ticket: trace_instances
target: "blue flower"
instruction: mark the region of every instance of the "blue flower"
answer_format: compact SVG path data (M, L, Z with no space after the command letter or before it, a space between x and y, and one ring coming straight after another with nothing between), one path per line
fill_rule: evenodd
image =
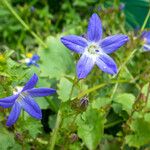
M40 57L36 54L35 54L30 58L28 58L24 61L26 61L27 66L36 65L34 66L38 67L40 66L36 63L39 61Z
M150 51L150 31L144 31L142 34L142 39L144 40L143 49L145 51Z
M125 8L125 4L123 3L122 2L119 6L119 10L123 10Z
M4 107L2 108L7 108L12 107L11 111L6 124L8 126L12 126L17 120L21 112L21 109L24 109L28 114L37 119L41 119L42 117L42 113L40 108L36 102L34 101L33 97L41 97L50 95L55 93L56 91L55 89L49 88L34 88L38 80L38 77L35 73L30 79L25 85L25 86L13 95L5 98L0 99L0 106Z
M117 72L117 68L116 64L112 58L108 55L106 54L110 54L119 48L123 45L129 40L128 37L128 36L120 34L115 35L106 37L107 38L102 39L102 26L101 21L97 14L94 13L90 19L89 21L87 33L87 38L81 37L82 36L71 35L65 36L61 38L61 42L68 48L72 51L73 51L82 55L78 62L76 67L77 75L79 79L84 78L87 76L95 64L103 71L110 74L116 74Z

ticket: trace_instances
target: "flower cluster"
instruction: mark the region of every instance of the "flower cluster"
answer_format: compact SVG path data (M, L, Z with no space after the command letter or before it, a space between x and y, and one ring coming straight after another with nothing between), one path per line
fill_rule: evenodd
M128 41L129 39L127 35L120 34L109 36L103 39L102 37L103 33L101 20L100 19L97 14L94 13L91 17L89 21L87 33L86 33L85 37L74 35L70 35L62 37L61 40L64 45L72 51L81 54L81 57L77 64L76 68L77 72L77 75L79 79L85 78L90 72L91 71L95 64L103 71L107 73L112 75L117 73L117 66L115 62L109 55L110 54L114 52ZM11 96L5 98L1 98L0 101L0 106L4 108L7 108L12 107L10 114L7 121L6 125L9 126L13 125L17 120L20 114L22 109L24 109L28 114L37 119L41 119L42 118L42 114L40 109L38 105L34 100L34 97L41 97L50 95L55 93L57 91L51 88L34 88L38 80L38 77L35 73L22 89L20 89ZM38 55L34 55L29 59L28 60L27 64L28 66L32 65L39 66L37 63L40 57ZM81 100L81 106L85 106L88 104L88 100L86 98ZM149 48L150 41L147 40L147 44L145 47ZM147 35L143 35L144 38L150 35L145 34Z

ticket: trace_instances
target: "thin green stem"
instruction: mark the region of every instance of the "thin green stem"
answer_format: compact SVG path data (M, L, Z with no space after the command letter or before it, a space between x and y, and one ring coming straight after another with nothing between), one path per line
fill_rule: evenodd
M149 10L146 17L145 18L144 22L141 28L141 31L143 31L147 23L150 16L150 4L149 6Z
M134 80L134 78L128 69L126 65L125 69L128 74L130 74L132 80ZM141 90L140 86L136 83L135 82L135 86L136 86L138 90Z
M57 136L61 122L62 118L62 114L60 108L57 114L57 117L55 127L53 131L52 136L50 139L50 143L49 150L54 150Z
M113 91L110 97L112 99L114 97L114 93L115 94L118 87L118 82L117 82L114 87L113 90Z
M122 120L116 120L116 121L106 124L104 128L107 129L112 127L122 122Z
M69 101L71 99L75 85L80 81L78 79L76 82L77 77L76 79L76 75L73 81L73 83L69 97Z
M119 68L118 70L118 74L116 75L118 75L120 71L124 68L129 61L134 55L138 49L134 49L126 59ZM115 77L114 75L113 79Z
M30 28L21 18L15 11L12 7L7 1L8 0L3 0L3 2L8 9L13 15L22 25L26 30L30 32L33 37L36 38L39 43L46 48L47 48L47 46L37 34L30 29Z
M74 99L78 98L76 99L80 99L86 95L99 89L107 85L117 83L124 83L129 82L131 81L121 80L116 80L118 81L113 81L106 83L99 84L85 91L84 91L81 93L75 98L74 97Z
M54 150L57 136L59 129L62 119L62 117L61 106L60 108L57 115L56 124L51 137L50 139L50 143L49 150ZM79 81L78 79L76 82L76 78L75 76L73 83L70 94L70 99L71 99L73 91L73 90L75 86Z

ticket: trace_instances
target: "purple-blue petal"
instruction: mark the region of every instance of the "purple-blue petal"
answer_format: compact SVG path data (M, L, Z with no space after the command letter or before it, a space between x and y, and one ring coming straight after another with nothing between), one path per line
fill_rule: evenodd
M32 61L36 61L36 62L40 59L39 55L36 54L35 53L31 59Z
M38 80L38 77L35 73L26 84L23 89L22 91L24 91L34 88L34 87L36 84Z
M91 41L98 42L102 37L102 25L101 21L99 17L95 12L91 17L89 21L87 35L88 40Z
M79 79L85 78L89 73L92 69L95 63L92 57L89 56L85 54L83 54L79 60L76 67L77 75Z
M17 120L19 116L21 111L21 107L19 103L17 102L15 102L12 108L9 116L6 124L8 126L12 126Z
M79 36L73 35L67 35L69 36L65 36L61 38L61 42L69 49L77 53L81 53L80 54L84 52L85 48L87 45L87 40L84 38Z
M57 90L50 88L33 88L33 89L26 91L31 95L29 96L36 97L42 97L51 95L57 92L55 91Z
M96 62L97 66L103 71L109 74L116 74L117 72L117 66L113 59L109 56L106 54L102 54L104 55L99 55L101 56L97 57Z
M122 46L129 40L128 36L120 34L117 35L109 36L105 38L101 41L100 46L103 50L105 53L109 54L115 51Z
M7 108L12 106L17 98L18 98L18 95L13 95L8 97L2 98L0 100L0 106L4 107L2 108Z
M150 44L148 45L149 44L145 44L143 45L143 49L146 53L146 51L150 51Z
M28 114L37 119L41 119L42 117L42 113L40 108L36 102L35 102L33 98L29 96L25 96L20 102L21 106Z
M145 39L147 44L150 44L150 31L144 31L142 34L142 38L144 38Z

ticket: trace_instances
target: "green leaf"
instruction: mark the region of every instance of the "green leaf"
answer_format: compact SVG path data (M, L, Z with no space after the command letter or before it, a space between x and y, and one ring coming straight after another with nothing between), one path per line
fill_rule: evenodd
M47 109L49 106L49 104L46 98L42 97L38 98L36 98L35 101L37 102L41 109Z
M52 114L49 118L49 119L48 123L50 128L53 129L54 129L56 121L57 115L55 113L53 116Z
M114 104L116 104L116 103L121 105L123 111L124 109L129 115L131 113L132 107L133 105L135 100L135 96L132 94L128 93L124 93L122 94L118 94L113 100Z
M110 98L105 97L101 97L97 99L92 102L92 107L97 109L101 109L99 108L104 107L111 104L112 99Z
M69 81L69 80L65 78L61 78L60 81L59 85L58 83L58 88L57 92L59 96L58 98L64 102L68 101L70 97L71 90L73 85L73 83Z
M141 148L139 147L149 143L150 141L150 122L148 122L143 119L135 119L137 120L133 120L130 126L132 131L133 131L133 133L128 135L125 137L126 143L130 146L136 147L139 148Z
M71 74L75 72L75 66L73 56L72 56L70 51L63 46L63 45L60 41L60 37L55 37L49 36L47 39L46 44L47 42L48 48L46 49L39 49L38 54L40 57L41 62L40 66L41 72L41 76L49 76L49 78L56 78L58 79L66 74Z
M75 84L74 89L73 87L72 95L71 95L70 95L72 88L73 84L72 80L69 79L65 77L62 77L60 80L59 85L58 83L58 88L57 92L59 96L58 98L64 102L68 101L70 97L71 96L71 99L76 96L77 96L77 94L81 91L83 91L87 89L87 86L85 84L81 83Z
M88 108L82 115L81 114L77 120L77 124L78 128L77 131L78 135L83 141L90 150L92 150L96 148L99 143L101 138L102 138L104 130L104 122L105 122L103 117L102 116L102 115L98 110L90 108Z
M41 122L31 117L25 112L23 112L24 114L24 120L20 120L19 125L20 129L19 127L19 132L24 132L28 131L30 137L35 138L42 132L41 127L42 127Z
M17 146L18 148L18 150L21 150L21 146L17 143L15 142L13 133L7 131L4 127L0 127L1 128L0 135L0 149L2 150L6 150Z

